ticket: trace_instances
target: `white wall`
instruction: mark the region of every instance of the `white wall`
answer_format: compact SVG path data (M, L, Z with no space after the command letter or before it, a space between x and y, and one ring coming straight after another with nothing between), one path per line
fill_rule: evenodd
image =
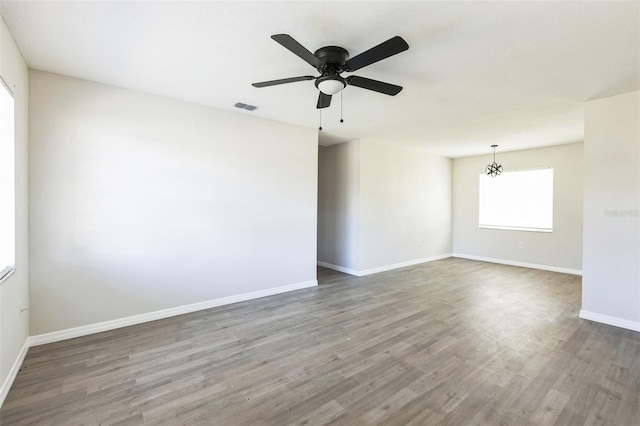
M20 305L27 307L29 302L28 215L28 111L29 105L28 70L14 41L3 20L0 17L0 74L14 93L15 118L16 216L16 272L0 284L0 406L8 391L19 364L22 349L27 339L29 329L28 312L20 313Z
M355 270L359 268L359 246L360 166L360 141L350 141L350 142L319 148L318 215L318 258L321 262L336 265Z
M585 112L585 136L584 256L583 295L581 316L591 319L640 331L640 219L638 211L640 207L640 91L587 102Z
M455 256L478 258L508 263L520 264L567 272L578 273L582 270L582 238L583 144L579 143L536 149L503 153L499 148L496 155L496 161L504 166L504 170L529 169L554 167L554 198L553 233L548 233L478 228L479 176L493 159L492 155L458 158L454 160L453 211L453 251ZM524 242L524 249L519 248L519 242Z
M392 265L450 255L452 251L452 162L449 158L434 156L415 149L402 148L374 140L361 140L361 183L360 270L370 270Z
M430 155L422 151L394 146L381 141L361 140L320 149L319 195L319 263L357 275L361 275L451 255L451 178L452 168L450 159Z
M276 287L316 282L317 131L252 117L247 113L234 113L43 72L30 71L30 146L31 302L31 333L35 335Z

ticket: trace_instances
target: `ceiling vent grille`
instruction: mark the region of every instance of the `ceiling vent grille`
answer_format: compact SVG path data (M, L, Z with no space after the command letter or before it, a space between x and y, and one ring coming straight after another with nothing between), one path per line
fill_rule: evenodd
M243 109L250 111L253 111L257 109L257 107L252 105L247 104L238 102L234 105L236 108Z

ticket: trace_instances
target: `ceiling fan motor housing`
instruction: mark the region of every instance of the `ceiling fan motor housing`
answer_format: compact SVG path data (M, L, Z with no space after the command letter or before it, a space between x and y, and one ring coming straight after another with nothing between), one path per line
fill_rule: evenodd
M343 48L336 46L326 46L315 51L314 56L318 57L325 65L317 68L322 75L315 80L315 85L319 90L327 95L332 95L338 93L347 86L347 81L339 75L343 72L343 67L349 57L348 51Z
M329 68L333 68L339 73L343 71L343 67L346 62L349 58L349 54L347 50L343 48L336 46L326 46L319 49L315 51L314 56L321 60L325 65L321 67L318 67L318 71L323 72L324 69Z

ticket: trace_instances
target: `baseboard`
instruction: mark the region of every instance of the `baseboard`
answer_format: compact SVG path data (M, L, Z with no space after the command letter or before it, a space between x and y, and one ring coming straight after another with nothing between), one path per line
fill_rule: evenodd
M306 288L317 286L317 280L303 282L247 293L190 304L123 318L47 333L31 336L28 341L30 346L36 346L60 341L115 329L194 312L220 306L259 298Z
M453 255L450 253L440 255L417 259L409 261L393 264L380 267L372 268L360 271L362 277L363 276L373 274L405 267L430 262L447 258L451 257Z
M334 270L352 275L359 276L361 276L359 271L352 269L329 263L321 261L317 261L317 265L320 266Z
M324 267L360 277L381 272L392 270L400 268L443 259L451 257L453 255L449 253L450 254L445 254L398 263L384 266L362 270L355 270L321 261L317 262L318 265Z
M483 257L479 256L455 253L451 255L456 258L460 258L507 265L536 269L569 274L582 276L582 270L544 265L522 262L500 259Z
M5 379L2 383L0 387L0 407L2 407L11 387L14 382L21 367L25 358L30 345L28 337L14 362Z
M583 319L590 320L605 324L627 329L634 331L640 332L640 322L632 321L610 316L583 310L580 310L579 317Z

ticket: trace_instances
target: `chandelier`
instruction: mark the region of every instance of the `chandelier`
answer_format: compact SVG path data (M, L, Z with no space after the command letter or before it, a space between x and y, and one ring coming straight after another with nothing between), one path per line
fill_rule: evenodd
M496 177L502 173L503 169L502 165L496 163L495 158L495 148L499 145L491 145L494 151L493 156L493 163L492 163L488 165L487 166L485 170L486 174L492 177Z

